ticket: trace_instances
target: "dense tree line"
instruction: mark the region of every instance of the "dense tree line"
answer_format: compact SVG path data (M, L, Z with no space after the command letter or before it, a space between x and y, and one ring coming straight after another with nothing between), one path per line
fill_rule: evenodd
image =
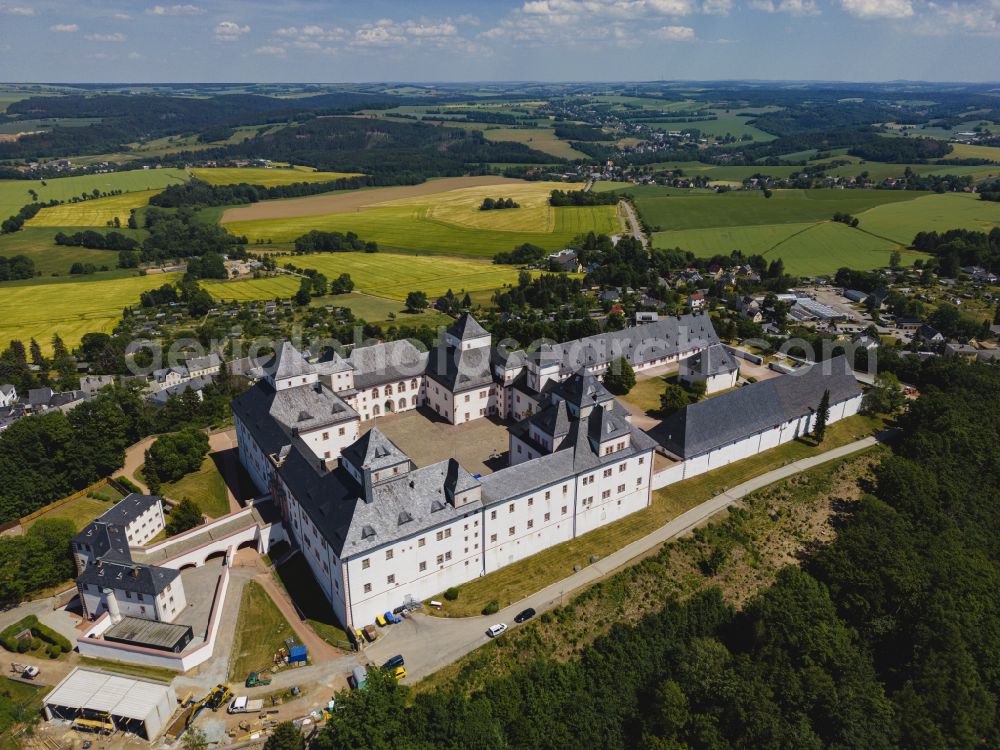
M198 470L209 450L208 436L202 431L191 426L178 432L162 435L146 450L143 471L146 482L153 493L158 493L162 484L176 481L188 474Z
M109 388L68 412L54 411L21 419L0 434L0 475L5 479L0 485L0 523L23 516L48 503L86 487L123 467L125 447L150 434L175 431L187 426L203 426L220 423L229 416L229 402L245 385L243 380L220 373L215 382L205 387L202 400L190 389L178 396L172 394L162 408L153 407L134 390L117 387Z
M495 264L516 265L531 265L539 262L549 254L549 251L545 249L530 243L524 243L515 247L512 251L497 253L493 259Z
M544 650L530 632L508 636L525 639L526 657L515 666L497 652L503 675L486 676L472 693L450 685L412 695L389 675L372 669L365 689L338 696L337 710L313 740L317 750L345 747L550 748L576 747L723 750L742 748L886 748L974 750L1000 742L1000 679L995 668L1000 650L1000 573L996 567L1000 554L1000 371L957 363L936 362L923 369L917 381L925 393L904 418L900 442L877 470L873 490L842 516L836 539L798 565L789 566L737 612L713 588L682 602L667 600L661 610L631 626L618 626L565 661L530 654ZM548 620L559 622L559 609Z
M270 186L266 186L243 183L227 185L212 185L201 180L194 179L182 184L169 185L166 189L150 198L149 204L163 208L177 208L183 206L204 207L213 206L250 204L265 200L301 197L325 193L337 190L346 190L375 185L374 179L366 176L357 176L322 182L300 182Z
M173 259L186 258L213 253L241 257L245 254L246 237L235 237L219 226L199 219L196 212L190 206L174 210L150 207L144 211L144 228L149 229L149 235L143 242L140 256L143 262L160 262Z
M36 274L34 261L29 257L22 254L18 254L10 257L4 256L0 256L0 281L17 280L33 278Z
M996 201L1000 201L1000 180L994 180L980 186L979 193L981 200L998 202Z
M565 191L561 190L553 190L550 195L549 204L556 207L574 206L616 205L621 198L617 193L576 190Z
M0 536L0 607L6 608L18 604L26 595L68 581L76 572L70 549L70 542L76 531L73 522L67 519L42 519L34 523L23 536Z
M300 254L326 252L362 252L373 253L378 251L377 242L361 240L356 233L350 231L346 232L313 230L299 237L294 242L295 253Z
M71 234L67 234L61 231L55 235L54 240L57 245L83 247L91 249L97 249L117 251L127 250L131 251L136 249L141 245L138 241L119 232L100 232L93 230L85 230Z
M937 231L921 232L916 235L912 245L913 249L935 255L940 274L952 277L956 276L959 268L972 265L982 266L993 272L1000 272L1000 228L994 228L988 233L962 229L954 229L939 233Z
M34 217L43 208L54 206L60 204L56 199L45 203L41 202L30 203L24 206L15 214L0 222L0 234L7 234L17 232L23 227L24 223Z
M495 199L490 197L485 198L478 209L482 211L510 209L515 208L519 208L520 204L516 203L513 199L500 197Z
M954 150L952 145L940 140L928 138L906 138L886 137L871 140L865 143L853 146L847 151L850 155L873 161L896 163L924 163L931 159L937 159L945 156Z
M563 274L543 274L534 278L528 271L521 271L516 286L495 291L493 298L494 305L502 312L510 312L527 307L539 310L543 310L580 300L583 290L582 281Z

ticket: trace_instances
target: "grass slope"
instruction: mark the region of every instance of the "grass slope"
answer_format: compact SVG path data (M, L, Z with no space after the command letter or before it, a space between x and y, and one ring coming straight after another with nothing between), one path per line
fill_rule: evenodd
M55 274L67 275L73 262L89 263L99 268L103 266L115 268L118 258L115 252L77 247L55 245L54 236L59 230L70 234L85 227L63 227L59 229L42 227L40 228L27 228L17 232L0 236L0 256L25 255L33 260L37 271L44 277L49 277ZM124 229L118 231L141 240L142 235L141 231ZM39 282L44 283L44 279L39 277Z
M304 182L325 182L358 175L357 173L323 172L300 167L295 167L288 169L246 168L192 168L188 170L193 177L213 185L219 185L245 183L254 185L273 186Z
M574 149L569 142L559 139L551 128L495 128L483 130L484 136L491 141L508 141L522 143L530 147L557 157L571 160L589 158L584 154Z
M178 501L187 497L194 502L203 513L211 518L218 518L229 513L230 509L225 482L211 457L206 457L198 471L188 474L176 482L163 485L161 494L171 499Z
M39 200L44 202L54 199L63 201L97 189L103 192L116 189L131 192L161 189L168 185L186 182L190 178L183 169L166 168L154 170L136 170L99 174L94 174L44 180L0 180L0 216L5 218L15 213L23 206L33 200L28 192L31 188L36 191Z
M86 332L111 332L125 307L137 303L141 292L176 280L177 274L158 274L107 280L83 281L66 278L64 282L26 285L21 286L9 284L0 285L0 343L16 338L26 341L34 337L45 350L50 350L50 342L53 334L58 333L69 347L76 346Z
M293 635L292 628L264 589L257 582L251 581L246 584L243 591L230 661L229 680L238 680L242 682L251 671L259 670L272 664L273 656L284 644L284 639Z
M126 226L132 210L147 205L151 197L157 194L160 190L150 190L126 193L121 195L85 201L77 203L69 203L43 209L34 217L25 223L25 227L106 227L118 217L121 226Z
M915 201L880 206L857 215L864 230L890 239L902 244L910 244L918 231L940 231L959 228L989 232L994 227L1000 226L1000 203L979 200L977 195L963 193L924 195Z

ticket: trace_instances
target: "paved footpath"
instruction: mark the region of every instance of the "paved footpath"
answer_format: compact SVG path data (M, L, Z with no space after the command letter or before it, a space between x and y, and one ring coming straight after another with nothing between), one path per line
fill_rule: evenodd
M844 457L873 446L889 436L885 432L877 437L869 437L826 452L785 465L736 486L689 510L652 532L576 573L537 592L491 616L478 616L463 618L446 618L420 614L413 615L402 623L383 630L380 639L365 649L365 656L378 665L397 653L405 657L408 676L405 681L418 680L455 661L488 641L485 631L491 624L503 622L514 628L513 616L530 606L540 613L565 603L574 591L590 585L635 561L656 551L663 544L690 531L752 492L832 460Z

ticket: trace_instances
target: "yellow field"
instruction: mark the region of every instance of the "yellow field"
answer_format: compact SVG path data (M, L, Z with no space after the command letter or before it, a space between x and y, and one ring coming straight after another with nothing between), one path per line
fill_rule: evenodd
M77 345L86 332L111 332L119 318L124 307L137 304L141 292L175 281L179 274L154 274L119 279L8 286L0 288L0 341L5 345L10 340L16 338L26 342L35 337L44 350L50 351L52 334L58 333L69 347Z
M266 186L284 185L300 182L323 182L357 176L361 176L356 173L322 172L303 167L294 167L290 169L247 168L192 168L188 170L193 177L213 185L237 184L243 183Z
M151 197L162 191L156 190L149 190L73 203L68 203L43 209L34 217L25 223L25 227L104 227L117 216L122 226L126 226L132 209L146 205Z
M293 257L291 261L300 268L316 269L332 279L343 273L350 274L357 292L402 302L410 291L424 291L432 301L450 288L456 293L489 291L517 282L519 270L513 267L493 265L490 261L434 256L381 253L328 253ZM299 289L298 279L289 275L271 278L228 282L203 279L201 286L217 299L247 301L290 297Z
M522 143L532 148L557 157L572 160L576 159L587 158L587 155L573 148L569 142L559 139L551 128L490 128L483 131L484 136L491 141L508 141Z
M551 190L567 188L563 183L539 182L508 182L501 184L462 188L358 206L354 212L227 222L225 228L237 235L246 235L252 242L259 239L276 243L289 243L312 230L335 231L353 231L366 240L373 240L386 249L404 249L436 254L488 257L527 241L549 249L559 249L579 234L589 232L612 234L622 231L615 206L571 207L553 208L546 203ZM485 197L510 197L522 207L514 209L480 211L479 207Z

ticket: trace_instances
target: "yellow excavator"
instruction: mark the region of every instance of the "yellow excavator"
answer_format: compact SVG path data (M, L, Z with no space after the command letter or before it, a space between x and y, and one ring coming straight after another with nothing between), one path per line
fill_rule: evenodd
M216 711L235 697L228 685L218 684L202 699L187 706L176 718L166 732L167 738L176 738L186 730L202 711L206 708Z

